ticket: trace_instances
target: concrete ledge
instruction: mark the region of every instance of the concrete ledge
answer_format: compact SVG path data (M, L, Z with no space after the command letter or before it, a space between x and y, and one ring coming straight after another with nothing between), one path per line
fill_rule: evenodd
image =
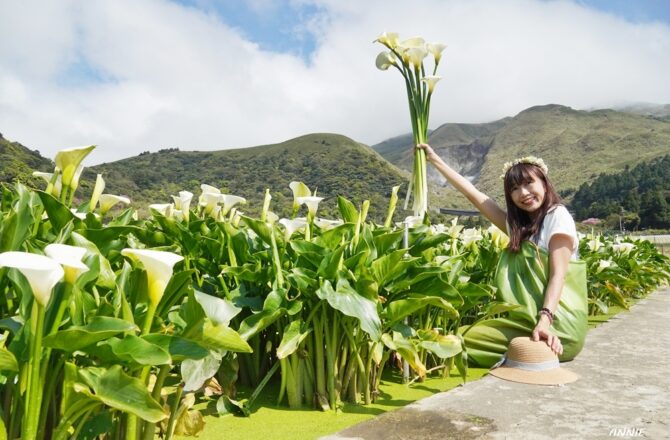
M333 440L354 439L530 439L534 440L555 439L670 438L670 288L652 294L632 307L630 312L623 312L588 333L584 351L573 361L561 365L581 375L577 382L562 386L537 386L509 382L490 376L444 393L435 395L322 439Z

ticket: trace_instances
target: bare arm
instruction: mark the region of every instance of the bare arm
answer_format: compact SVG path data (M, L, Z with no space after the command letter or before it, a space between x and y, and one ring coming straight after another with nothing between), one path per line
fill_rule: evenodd
M573 238L568 235L562 234L557 234L552 236L549 245L549 278L544 297L543 307L549 309L553 314L557 310L561 295L573 247ZM547 340L547 343L555 353L561 354L563 350L560 340L549 329L551 324L548 317L544 315L540 315L536 326L532 335L534 340Z
M447 165L434 151L428 144L420 144L416 147L426 150L426 159L433 164L438 171L460 192L490 221L501 230L507 233L506 222L506 212L498 206L495 201L477 189L471 182Z

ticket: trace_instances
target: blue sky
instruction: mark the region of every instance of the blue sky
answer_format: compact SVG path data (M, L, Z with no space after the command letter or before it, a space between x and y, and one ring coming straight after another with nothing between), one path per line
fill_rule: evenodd
M251 41L255 42L263 49L271 51L289 53L300 56L308 60L316 48L317 42L315 36L305 25L312 20L321 16L325 13L323 8L312 2L302 2L287 0L246 1L242 0L172 0L177 3L216 14L226 24L236 28ZM575 3L622 18L633 23L641 23L658 21L670 24L670 0L576 0Z
M183 150L215 150L275 143L312 132L337 132L371 145L410 130L403 81L396 71L377 71L374 60L383 47L372 42L383 31L399 32L401 40L418 35L448 45L437 73L442 76L432 99L431 128L447 122L486 122L513 115L531 106L553 103L580 109L609 108L637 102L670 103L670 1L574 0L101 0L93 2L25 0L18 2L0 1L0 133L50 157L62 148L88 144L100 145L91 156L91 163L120 159L146 151L177 147Z

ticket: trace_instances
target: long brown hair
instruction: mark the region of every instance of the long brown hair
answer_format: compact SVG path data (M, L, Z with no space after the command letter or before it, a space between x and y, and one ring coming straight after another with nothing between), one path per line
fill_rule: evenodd
M509 229L508 233L510 238L508 249L512 252L518 252L521 246L521 242L530 238L538 232L548 211L555 206L561 203L560 197L547 177L540 167L535 165L526 163L518 163L510 168L505 175L504 180L504 190L507 209L507 221ZM514 187L533 180L534 177L540 180L543 184L545 191L544 199L542 204L538 209L538 214L534 218L526 211L516 206L512 199L511 194Z

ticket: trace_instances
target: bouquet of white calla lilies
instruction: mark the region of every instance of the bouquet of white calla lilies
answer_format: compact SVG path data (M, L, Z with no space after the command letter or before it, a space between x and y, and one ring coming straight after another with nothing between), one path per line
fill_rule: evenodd
M64 276L64 271L60 263L49 257L25 252L12 251L0 253L0 267L5 267L14 268L20 271L26 278L32 290L35 299L42 307L46 307L51 296L54 287Z
M385 32L375 40L388 48L391 52L382 52L377 56L376 65L380 70L386 70L393 65L403 76L408 98L414 141L415 145L427 142L430 102L436 83L442 78L435 75L437 68L446 45L439 43L426 43L422 37L414 37L398 43L398 34ZM415 216L423 216L428 208L428 197L425 150L416 148L412 180L407 193L408 201L411 192L414 192L413 210ZM424 61L429 54L432 54L434 63L431 75L426 75Z

